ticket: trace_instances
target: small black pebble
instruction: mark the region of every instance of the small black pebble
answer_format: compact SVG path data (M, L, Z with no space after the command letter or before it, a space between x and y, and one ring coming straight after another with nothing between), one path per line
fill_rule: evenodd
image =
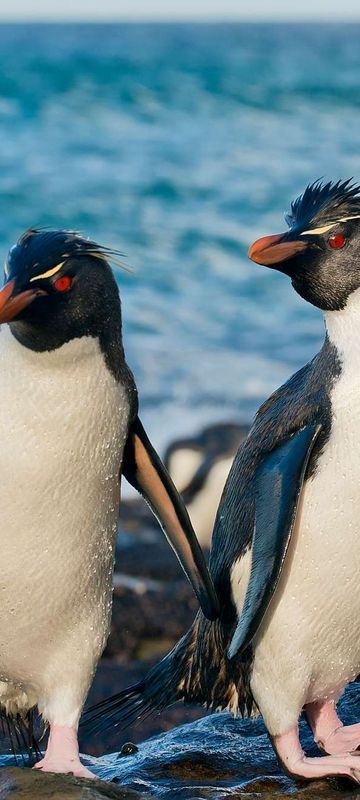
M125 756L131 755L135 753L139 750L138 746L130 742L126 742L122 747L120 753L118 754L118 758Z

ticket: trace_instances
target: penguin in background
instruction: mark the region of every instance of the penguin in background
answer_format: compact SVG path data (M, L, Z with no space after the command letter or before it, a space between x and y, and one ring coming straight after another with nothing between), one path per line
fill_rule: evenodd
M263 237L250 246L249 255L254 262L276 269L290 277L294 289L307 301L323 311L326 331L321 351L285 383L259 408L249 435L237 453L225 487L214 528L209 568L221 603L221 618L211 623L199 612L190 630L142 682L98 705L88 714L94 728L136 720L151 709L158 711L179 699L238 714L261 713L279 761L289 775L307 780L330 776L345 776L360 784L360 723L344 727L337 713L337 702L347 684L360 674L360 595L358 589L360 569L359 525L360 504L360 187L349 181L324 184L317 180L293 203L286 219L289 229L285 234ZM300 743L298 722L303 711L323 756L307 758Z
M209 549L217 510L225 483L235 455L240 445L248 433L248 425L230 422L219 422L206 427L194 436L177 440L169 445L164 456L164 463L184 501L199 542L203 548Z
M70 772L79 777L94 777L79 761L77 727L90 684L108 635L112 602L112 574L119 513L121 473L144 496L160 523L193 586L205 615L214 618L217 614L217 597L185 508L167 472L151 444L138 417L137 389L123 352L119 292L108 260L116 260L116 253L70 231L27 231L10 251L5 267L5 284L0 293L0 442L1 572L0 579L0 708L7 725L13 719L17 738L28 726L30 741L32 708L36 707L51 730L45 755L35 766L43 771Z

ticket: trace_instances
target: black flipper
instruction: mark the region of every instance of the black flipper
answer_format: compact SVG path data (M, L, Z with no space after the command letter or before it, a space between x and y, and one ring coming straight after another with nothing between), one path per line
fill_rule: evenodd
M205 616L209 619L217 619L219 612L219 606L215 589L206 565L205 559L192 527L186 508L162 462L150 442L138 417L137 416L130 429L124 453L122 472L131 485L141 493L157 518L185 573L189 579Z
M256 632L269 604L278 582L286 555L294 525L302 487L311 452L321 429L319 423L315 422L306 426L270 453L261 464L255 477L255 517L250 578L241 615L229 648L228 655L231 659L249 645Z

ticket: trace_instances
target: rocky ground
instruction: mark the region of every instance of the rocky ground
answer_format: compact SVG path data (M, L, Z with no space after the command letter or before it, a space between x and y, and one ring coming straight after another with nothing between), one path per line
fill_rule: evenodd
M128 800L145 800L150 797L165 800L246 800L279 798L279 800L356 800L360 792L346 780L319 781L308 784L295 783L282 772L278 765L261 720L251 721L236 721L228 714L217 714L174 729L131 748L98 758L83 758L87 765L100 779L95 781L81 781L68 776L43 775L26 768L13 768L10 757L2 757L3 768L0 772L0 797L15 800L61 800L98 800L105 798ZM350 721L359 708L357 687L351 687L342 709L345 721ZM302 722L302 739L308 754L315 755L316 751L306 726Z

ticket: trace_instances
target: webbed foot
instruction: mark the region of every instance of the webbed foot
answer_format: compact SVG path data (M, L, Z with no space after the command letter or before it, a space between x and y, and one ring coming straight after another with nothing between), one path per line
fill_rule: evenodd
M47 749L44 757L36 764L34 768L47 772L72 774L77 777L92 779L97 777L80 762L77 734L75 729L64 726L53 725L50 729L50 734Z
M310 758L305 756L300 744L298 728L297 727L286 733L275 737L272 740L275 751L285 771L292 777L305 780L313 780L333 776L350 778L355 784L360 784L360 757L348 754L339 756L329 755L321 757Z

